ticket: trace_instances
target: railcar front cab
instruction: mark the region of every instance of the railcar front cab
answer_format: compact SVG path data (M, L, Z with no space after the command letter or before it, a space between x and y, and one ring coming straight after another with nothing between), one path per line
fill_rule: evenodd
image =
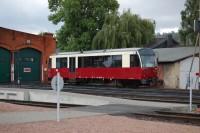
M141 84L155 84L157 81L157 67L158 69L157 64L158 66L157 61L157 57L155 53L152 49L148 48L144 48L146 49L139 49L137 52L138 55L140 60L140 65L142 70L141 77Z

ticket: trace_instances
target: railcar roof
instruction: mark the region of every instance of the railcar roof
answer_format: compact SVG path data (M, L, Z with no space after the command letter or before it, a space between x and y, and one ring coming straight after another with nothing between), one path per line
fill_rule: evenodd
M76 52L60 52L55 55L70 55L83 54L87 54L98 53L102 53L117 52L125 52L136 51L142 48L124 48L122 49L112 49L98 50L85 51L81 52L82 51Z

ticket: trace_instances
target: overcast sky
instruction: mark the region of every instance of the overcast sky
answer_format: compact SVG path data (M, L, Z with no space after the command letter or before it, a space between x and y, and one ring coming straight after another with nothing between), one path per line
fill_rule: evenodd
M2 27L14 29L26 32L37 34L40 32L51 32L55 33L55 31L61 26L56 26L52 24L52 23L48 21L48 16L50 13L48 9L48 0L0 0L0 27ZM152 19L156 21L156 32L162 32L177 31L180 26L181 19L180 14L181 10L185 9L184 8L184 4L186 0L118 0L120 5L120 7L119 11L123 13L123 10L131 9L132 12L139 15L143 18L145 18Z

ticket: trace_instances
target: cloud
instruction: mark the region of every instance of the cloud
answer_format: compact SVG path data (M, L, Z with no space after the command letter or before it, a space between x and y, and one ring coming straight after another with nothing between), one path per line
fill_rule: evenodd
M53 33L60 28L60 25L57 26L52 24L48 19L48 15L50 14L48 7L48 0L0 0L0 6L1 4L0 13L0 26L3 27L14 29L26 32L34 33L45 32L53 32ZM152 19L156 21L156 31L162 31L162 29L178 29L181 21L180 13L184 8L184 6L185 0L118 0L120 6L119 10L122 14L123 10L131 9L132 12L139 15L143 18L145 18Z
M48 1L46 0L1 0L0 3L1 6L0 11L0 26L3 27L14 29L26 32L34 33L38 34L40 32L54 32L60 27L54 25L50 22L48 20L48 16L50 13L48 9Z
M156 21L156 31L160 31L163 29L174 29L175 26L177 30L180 26L181 18L180 12L184 9L184 4L186 0L118 0L120 4L120 12L123 12L123 10L131 9L132 12L139 15L144 18L152 19Z
M160 34L173 32L178 32L179 28L176 27L172 28L163 28L155 32L158 33L162 33Z

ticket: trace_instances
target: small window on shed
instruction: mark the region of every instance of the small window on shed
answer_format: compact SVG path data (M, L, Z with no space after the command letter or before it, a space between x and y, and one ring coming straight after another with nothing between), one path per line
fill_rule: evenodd
M67 68L67 58L56 58L56 68Z
M24 59L23 57L23 62L34 62L34 58L30 57L25 57Z

